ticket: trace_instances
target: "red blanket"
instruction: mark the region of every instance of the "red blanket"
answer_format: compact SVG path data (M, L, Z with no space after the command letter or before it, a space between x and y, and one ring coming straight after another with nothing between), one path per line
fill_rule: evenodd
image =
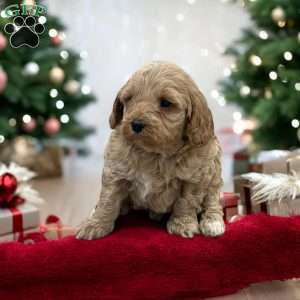
M69 237L59 241L49 241L31 245L12 243L0 245L0 299L64 299L139 300L156 299L160 300L177 299L195 299L232 293L252 283L277 279L281 280L300 276L300 217L286 218L254 215L227 226L226 234L219 238L206 238L200 235L193 239L185 239L167 234L163 225L150 221L144 216L131 215L120 219L114 233L100 240L82 241Z

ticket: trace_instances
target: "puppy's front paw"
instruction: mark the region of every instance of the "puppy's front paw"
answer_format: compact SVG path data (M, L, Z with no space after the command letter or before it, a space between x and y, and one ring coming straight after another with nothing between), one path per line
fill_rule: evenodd
M80 239L91 240L103 237L107 235L113 231L113 224L111 225L102 224L99 220L93 219L87 219L86 221L82 223L77 231L76 236L77 239Z
M225 231L225 225L223 220L219 220L203 219L200 223L200 229L203 235L213 237L222 235Z
M167 229L170 234L176 234L186 238L192 238L195 234L199 234L199 229L197 220L191 217L186 216L184 217L171 217L167 224Z

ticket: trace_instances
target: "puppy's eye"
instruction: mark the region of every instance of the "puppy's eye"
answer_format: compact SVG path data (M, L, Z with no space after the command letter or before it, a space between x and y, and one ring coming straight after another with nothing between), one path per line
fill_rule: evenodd
M125 103L130 101L132 97L133 96L128 96L124 98L124 101Z
M173 104L171 102L165 99L161 99L160 102L160 107L165 108L169 107Z

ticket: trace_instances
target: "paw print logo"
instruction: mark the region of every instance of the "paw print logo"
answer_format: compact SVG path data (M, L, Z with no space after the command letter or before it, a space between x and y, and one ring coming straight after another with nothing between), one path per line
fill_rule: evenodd
M38 23L33 16L28 16L24 19L21 15L14 18L12 23L8 23L5 25L4 30L7 34L11 34L10 39L10 43L13 48L18 48L23 46L27 46L31 48L36 48L39 44L39 35L43 33L45 29L43 24Z

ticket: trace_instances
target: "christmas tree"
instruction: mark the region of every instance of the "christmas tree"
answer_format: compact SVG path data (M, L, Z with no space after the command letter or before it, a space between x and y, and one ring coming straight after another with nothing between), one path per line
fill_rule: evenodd
M66 49L63 45L65 28L58 18L48 15L46 9L41 2L27 0L22 3L18 1L1 1L0 31L0 143L22 135L34 137L42 141L50 139L67 138L75 138L80 139L92 132L91 128L85 127L77 120L76 113L95 98L91 93L89 86L82 84L83 75L79 68L79 62L84 53L78 54L74 50Z
M256 125L252 133L254 143L261 149L287 149L299 146L300 132L299 128L300 122L300 0L245 0L245 6L251 17L253 24L249 29L244 30L241 38L232 46L227 49L226 54L231 55L235 58L235 62L227 73L228 77L221 81L221 88L227 102L236 104L240 107L245 117L255 120Z

